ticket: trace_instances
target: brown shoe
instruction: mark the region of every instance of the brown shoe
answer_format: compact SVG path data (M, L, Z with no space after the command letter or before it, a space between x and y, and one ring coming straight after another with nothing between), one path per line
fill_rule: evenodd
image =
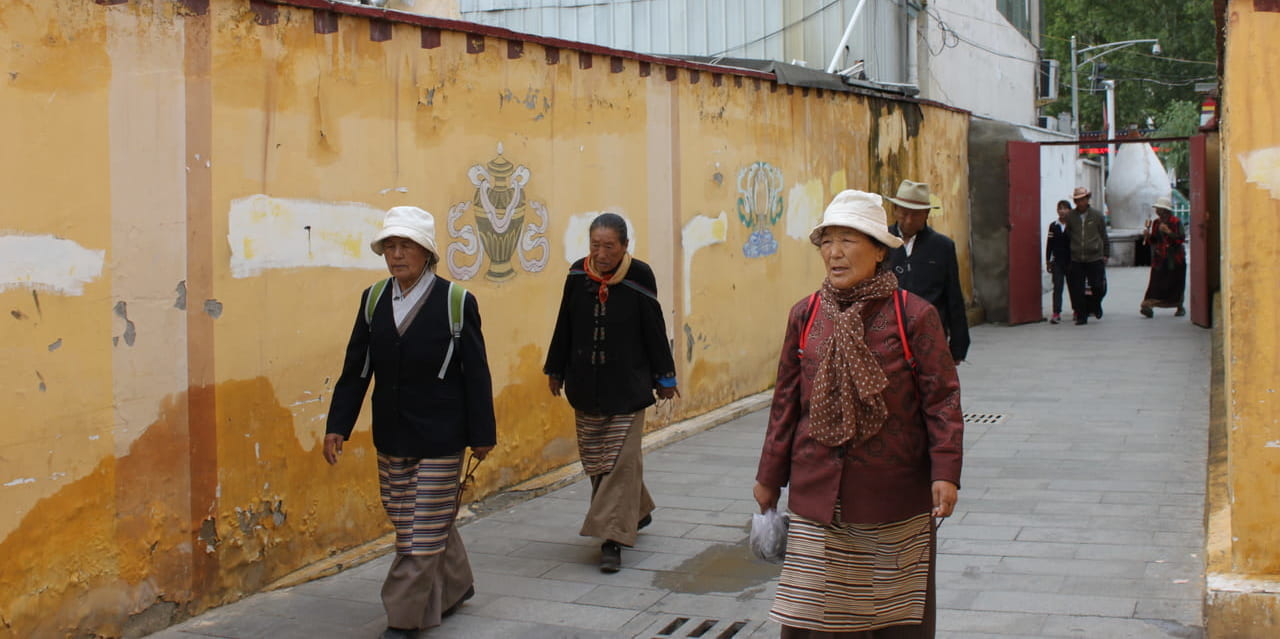
M457 612L465 602L474 597L475 593L474 586L471 586L456 602L442 613L442 618L451 616Z

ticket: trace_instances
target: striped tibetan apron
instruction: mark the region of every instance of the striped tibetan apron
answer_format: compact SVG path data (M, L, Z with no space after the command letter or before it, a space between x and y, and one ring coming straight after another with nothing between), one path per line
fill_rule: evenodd
M931 560L932 518L928 512L906 520L884 524L841 524L837 513L836 522L829 527L791 513L786 556L770 619L786 626L822 632L860 632L904 624L920 624L924 616Z
M432 555L442 551L454 517L462 455L439 458L407 458L393 457L378 453L378 468L382 503L395 529L397 555Z

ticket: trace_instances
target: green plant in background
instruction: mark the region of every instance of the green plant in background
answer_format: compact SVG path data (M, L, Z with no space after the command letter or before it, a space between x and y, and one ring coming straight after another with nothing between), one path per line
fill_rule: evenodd
M1059 99L1043 108L1046 116L1071 111L1070 37L1076 35L1079 48L1112 42L1151 38L1159 39L1163 53L1154 56L1149 47L1135 46L1111 52L1098 61L1106 64L1099 77L1116 81L1116 130L1123 130L1132 125L1144 126L1150 117L1161 127L1176 101L1198 104L1199 98L1194 89L1196 82L1213 82L1216 78L1216 47L1212 0L1044 0L1042 7L1044 18L1043 57L1060 61ZM1103 129L1103 92L1093 92L1095 65L1079 67L1080 131Z

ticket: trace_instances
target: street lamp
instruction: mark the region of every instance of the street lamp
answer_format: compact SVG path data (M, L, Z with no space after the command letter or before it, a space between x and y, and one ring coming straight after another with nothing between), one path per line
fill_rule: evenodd
M1152 49L1153 54L1158 55L1162 52L1158 39L1139 39L1115 42L1096 45L1077 50L1076 36L1072 35L1071 39L1072 107L1072 120L1074 132L1078 140L1080 131L1078 120L1078 67L1091 62L1109 53L1132 45L1149 43L1153 44ZM1082 61L1077 60L1078 56L1092 51L1098 52Z

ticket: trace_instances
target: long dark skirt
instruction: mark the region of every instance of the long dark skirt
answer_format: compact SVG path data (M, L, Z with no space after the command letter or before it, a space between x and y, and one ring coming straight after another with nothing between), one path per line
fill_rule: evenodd
M1179 263L1167 258L1162 264L1153 264L1150 271L1149 282L1142 305L1146 307L1171 308L1177 308L1183 306L1186 278L1186 262Z

